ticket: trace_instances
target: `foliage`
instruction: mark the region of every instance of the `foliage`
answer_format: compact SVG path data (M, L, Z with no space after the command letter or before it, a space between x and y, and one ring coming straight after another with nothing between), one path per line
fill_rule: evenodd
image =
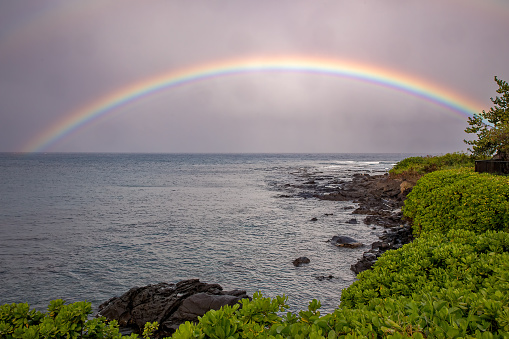
M472 133L477 135L477 140L464 140L465 143L474 147L468 149L476 156L490 156L497 152L506 158L509 156L509 83L495 77L495 80L499 87L496 92L502 95L490 99L494 105L488 112L483 111L480 113L468 118L469 127L465 129L465 133Z
M28 303L10 304L0 305L0 338L8 339L13 338L33 339L54 338L97 338L112 339L121 337L117 322L113 321L107 323L104 317L89 320L88 317L92 311L91 304L86 302L78 302L66 305L62 299L51 301L46 313L30 309ZM138 338L134 333L133 335L125 338Z
M435 171L445 169L467 167L474 167L474 159L466 154L464 153L449 153L441 156L411 157L404 159L396 164L389 172L392 177L407 176L420 176Z
M422 233L439 232L445 233L450 229L464 229L474 231L478 233L490 230L502 230L509 231L509 178L501 176L490 175L485 173L481 174L468 170L450 170L438 171L428 174L421 178L406 199L403 210L405 217L412 219L414 236L418 236Z
M248 299L244 299L238 304L232 307L227 305L219 310L212 310L206 313L200 320L198 324L194 324L187 322L179 327L173 337L178 339L193 338L259 338L264 336L272 325L282 322L277 312L282 312L288 308L287 302L287 298L278 296L274 299L268 298L264 298L261 293L254 293L252 301ZM288 317L292 318L291 313Z
M461 291L461 295L478 294L484 289L488 295L496 294L498 290L505 294L505 303L509 302L509 253L509 233L503 232L487 232L479 235L471 231L452 229L446 235L435 233L420 238L398 250L386 252L377 262L372 270L365 271L358 275L358 280L342 293L342 306L351 308L366 304L374 298L382 298L402 296L410 297L417 294L422 295L442 295L445 290L454 290Z

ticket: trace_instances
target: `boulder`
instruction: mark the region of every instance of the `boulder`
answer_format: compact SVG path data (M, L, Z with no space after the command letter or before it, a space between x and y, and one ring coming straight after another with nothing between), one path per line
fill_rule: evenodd
M377 242L372 243L372 249L375 250L385 251L389 249L391 249L391 244L386 242L381 241L377 241Z
M351 270L357 274L372 267L376 261L385 251L399 248L413 240L411 225L406 225L404 226L390 228L388 232L385 230L383 235L379 237L380 241L372 243L370 250L364 253L362 258L355 264L351 266Z
M341 247L351 248L355 248L363 246L363 244L352 238L347 236L335 236L329 241L336 246Z
M373 253L367 252L365 252L362 258L355 264L351 265L351 270L357 274L361 272L372 268L372 267L375 263L377 259L377 255Z
M301 266L301 265L310 263L310 259L306 257L299 257L293 261L293 265L297 267Z
M317 276L315 277L318 281L329 280L335 279L336 278L332 275L325 276L323 275L321 276Z
M225 305L233 305L244 298L250 298L244 290L223 291L221 285L202 283L197 279L183 280L176 284L161 283L142 287L134 287L119 297L112 298L99 306L98 316L103 316L110 320L117 320L120 326L130 328L139 333L143 328L146 322L152 322L157 321L160 325L157 335L162 336L170 335L183 323L187 321L196 322L198 316L203 316L209 309L218 309Z

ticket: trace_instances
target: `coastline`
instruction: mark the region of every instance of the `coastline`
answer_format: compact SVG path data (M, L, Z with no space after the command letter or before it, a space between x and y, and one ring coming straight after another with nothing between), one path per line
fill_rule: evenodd
M256 327L270 335L296 333L335 336L350 333L384 336L388 333L421 337L447 333L447 337L479 336L483 331L498 337L506 336L507 327L503 317L507 308L507 251L509 243L507 220L509 186L506 178L475 173L472 169L452 168L425 175L414 188L403 176L409 174L374 175L360 174L339 176L334 173L303 175L292 184L284 184L287 194L279 196L293 199L279 201L292 207L292 211L307 204L320 204L322 208L300 213L300 227L338 261L337 253L350 253L350 260L344 261L339 272L346 272L351 262L361 253L363 244L348 240L348 236L333 236L332 240L322 241L331 236L330 230L340 230L340 234L352 234L365 243L371 243L375 236L380 237L362 257L376 260L380 250L386 251L390 245L401 250L388 251L371 270L367 270L349 287L341 293L341 305L331 313L321 314L319 300L310 301L307 311L302 310L288 319L277 312L289 308L288 297L265 297L255 292L251 298L242 290L223 291L221 285L201 283L196 279L172 284L162 283L133 289L119 298L111 298L106 304L115 300L134 307L127 313L113 311L129 322L123 315L144 316L156 308L145 305L145 301L162 297L174 302L171 310L166 308L167 300L160 300L162 307L172 314L146 321L145 330L171 333L178 327L183 315L194 314L203 318L197 324L187 323L177 335L223 330L233 333L248 333ZM401 207L405 201L405 216L411 219L417 233L415 241L404 240L406 224L401 213ZM79 302L64 306L68 310L80 310L86 317L91 311L91 303ZM253 309L262 317L269 314L271 321L266 323L265 318L252 322ZM28 313L28 304L18 305L3 305L8 313L14 313L14 308L23 306ZM308 273L312 265L307 268L293 268L295 273ZM137 295L138 302L132 302L127 297L128 293ZM64 304L64 300L55 300L51 308ZM363 215L362 224L355 218L347 219L355 215ZM240 310L234 301L243 297ZM156 321L164 327L159 329L149 321ZM223 304L230 305L235 308L218 309ZM333 250L333 245L344 248L339 251ZM156 295L149 294L147 287L155 291ZM472 312L484 316L472 318ZM143 304L146 310L134 309ZM436 213L444 209L453 213ZM370 237L362 237L366 229ZM400 249L405 241L412 242ZM381 225L386 230L380 235ZM108 323L105 318L96 321ZM240 325L232 330L231 324ZM457 194L460 199L450 199ZM303 174L307 169L299 168Z
M357 274L372 267L378 258L387 250L399 248L413 240L411 225L403 219L401 209L407 196L417 181L419 177L405 178L393 177L388 174L380 174L372 175L364 173L355 173L350 180L339 180L332 176L324 176L321 171L313 173L305 171L298 174L305 182L301 184L286 184L285 188L296 189L293 195L283 194L280 198L288 198L294 196L305 198L315 198L330 201L343 201L356 203L360 206L352 211L352 217L359 215L365 216L361 221L367 226L377 226L385 228L378 240L369 245L370 249L366 251L356 264L351 265L351 270ZM356 218L351 221L357 223Z
M413 240L411 226L402 219L401 208L407 195L412 189L414 182L399 178L391 178L388 174L374 175L355 173L350 180L339 180L333 176L324 176L322 172L310 173L304 170L299 176L305 183L285 183L282 188L287 194L289 189L293 191L292 195L280 194L279 198L301 197L305 199L312 198L329 201L344 201L356 203L358 207L352 209L351 216L363 215L362 222L368 227L377 225L384 228L383 233L378 240L366 247L370 248L349 268L356 274L371 268L379 257L387 250L396 249ZM110 320L118 320L126 333L130 333L129 328L140 333L145 322L158 321L162 326L162 331L167 335L173 333L184 321L195 321L210 309L210 300L220 297L221 301L213 301L218 304L212 309L217 309L222 306L235 304L240 298L237 294L250 298L243 289L236 292L222 292L222 288L216 284L204 284L196 280L189 280L170 285L163 283L141 287L134 287L121 296L112 298L101 305L98 315L105 316ZM169 299L171 306L171 311L160 305L167 304ZM334 277L316 277L320 281L330 279ZM213 286L217 291L207 291L208 286ZM180 291L180 286L193 286ZM140 312L138 307L142 307L146 311ZM142 305L135 308L128 305ZM148 299L145 304L139 302Z

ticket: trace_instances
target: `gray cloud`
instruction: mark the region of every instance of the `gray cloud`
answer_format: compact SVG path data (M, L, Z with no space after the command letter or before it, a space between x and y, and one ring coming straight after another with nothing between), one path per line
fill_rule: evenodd
M118 89L162 73L215 61L261 56L287 55L351 60L393 70L435 83L490 107L489 97L495 95L494 74L509 80L507 61L509 42L505 36L508 29L509 6L492 1L481 6L472 1L328 1L324 2L264 1L249 2L169 1L91 1L74 3L50 0L44 1L0 2L0 151L18 151L28 141L80 107ZM463 143L465 122L446 109L397 91L352 80L300 74L256 74L252 73L198 82L166 91L130 105L52 145L50 150L65 151L188 152L446 152L464 149Z

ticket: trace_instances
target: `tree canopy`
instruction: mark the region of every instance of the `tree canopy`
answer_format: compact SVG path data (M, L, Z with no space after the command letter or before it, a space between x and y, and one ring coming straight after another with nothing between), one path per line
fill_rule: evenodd
M493 98L490 98L494 105L489 111L480 113L468 118L469 127L465 129L465 133L473 133L477 135L477 140L464 140L465 143L473 147L468 149L475 156L491 156L496 153L498 157L504 160L509 160L509 85L506 81L499 79L495 76L494 80L500 87L495 91L502 96Z

